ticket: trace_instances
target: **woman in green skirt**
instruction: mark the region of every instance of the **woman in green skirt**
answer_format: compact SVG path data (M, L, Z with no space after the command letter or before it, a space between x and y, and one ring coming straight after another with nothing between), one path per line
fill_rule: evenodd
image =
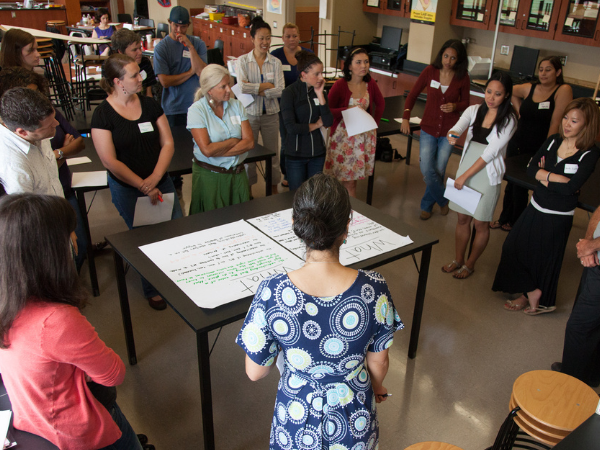
M500 195L501 184L505 170L504 159L508 142L516 130L517 116L511 103L512 81L506 73L498 72L489 79L485 88L485 99L482 104L470 106L448 133L448 141L453 146L464 131L468 131L454 186L460 191L465 185L483 194L473 214L451 201L450 209L459 213L455 236L455 259L450 263L442 267L442 271L449 273L454 272L454 278L465 279L473 273L476 262L486 248L489 237L489 223L492 219L495 208ZM472 221L476 232L469 257L465 259L466 248L470 239Z
M253 133L244 108L239 100L231 98L230 75L226 68L212 63L204 68L200 77L200 87L196 93L194 102L188 110L187 127L194 139L194 148L192 190L190 214L207 211L250 200L250 189L243 162L249 150L254 147Z

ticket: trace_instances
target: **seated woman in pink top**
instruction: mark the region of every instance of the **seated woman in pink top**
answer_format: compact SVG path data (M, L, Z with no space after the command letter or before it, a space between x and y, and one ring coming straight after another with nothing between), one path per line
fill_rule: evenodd
M104 344L92 326L80 312L87 299L87 293L81 285L72 260L70 235L76 224L75 214L69 202L60 197L29 194L5 195L0 201L0 335L0 371L13 408L15 428L41 436L63 450L109 449L114 450L143 450L139 440L116 403L116 390L107 387L122 384L125 374L125 367L119 356Z

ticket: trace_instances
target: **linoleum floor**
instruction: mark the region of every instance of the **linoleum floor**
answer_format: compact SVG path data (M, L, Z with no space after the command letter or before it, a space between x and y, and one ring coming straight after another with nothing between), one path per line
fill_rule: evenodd
M489 244L471 277L465 280L456 280L439 269L454 259L454 236L456 213L441 217L437 206L430 220L420 221L420 200L425 188L418 165L418 142L414 142L411 165L399 160L389 163L377 162L373 205L386 213L439 238L439 245L434 246L417 357L411 361L407 356L411 322L418 275L412 260L407 258L377 269L388 279L394 302L407 327L397 333L390 354L390 368L384 385L393 396L378 407L380 426L380 450L401 450L416 442L432 440L444 441L468 450L482 449L492 444L499 428L507 413L513 381L524 372L550 368L551 363L561 359L565 325L573 303L582 269L576 256L575 244L584 234L589 214L577 209L560 278L557 311L532 318L520 312L508 312L501 308L507 296L490 291L506 232L491 230ZM203 448L198 369L194 334L173 310L157 311L150 308L143 296L138 275L130 269L127 278L138 357L137 366L127 366L127 376L118 390L118 402L136 431L147 435L158 450ZM270 426L278 379L276 370L259 382L251 382L244 373L244 352L233 342L241 325L240 321L224 327L211 355L212 387L217 450L268 449ZM101 295L92 298L84 312L103 340L127 362L111 249L101 251L96 259ZM86 195L93 242L107 235L126 230L126 226L112 204L109 190ZM391 138L394 147L405 155L406 138L398 135ZM452 154L446 175L455 176L460 156ZM191 187L191 176L185 176L184 191L188 206ZM358 185L358 198L366 199L366 180ZM254 187L254 196L264 196L264 183ZM90 286L86 264L80 278ZM211 343L218 334L210 332Z

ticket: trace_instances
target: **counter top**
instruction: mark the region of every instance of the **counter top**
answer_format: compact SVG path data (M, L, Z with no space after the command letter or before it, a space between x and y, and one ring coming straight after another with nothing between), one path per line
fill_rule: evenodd
M0 2L0 10L24 11L34 11L41 10L39 11L55 10L64 10L67 8L63 5L61 5L53 6L49 8L46 7L46 4L44 4L40 7L29 8L19 7L12 5L4 5Z

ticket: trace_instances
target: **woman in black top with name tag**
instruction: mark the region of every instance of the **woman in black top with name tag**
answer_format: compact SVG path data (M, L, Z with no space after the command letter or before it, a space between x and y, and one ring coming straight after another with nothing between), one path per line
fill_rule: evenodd
M93 142L99 157L109 173L108 182L113 202L129 229L133 228L135 208L139 197L148 196L152 204L158 205L165 193L174 193L175 189L167 171L174 152L174 142L167 119L161 107L154 99L141 95L142 83L138 65L131 57L121 54L114 54L103 64L101 86L108 94L108 98L94 110L91 126ZM159 294L146 280L142 279L144 294L152 308L161 310L166 308L166 304ZM175 194L171 219L182 217L182 213L178 198Z
M511 100L520 117L518 122L517 129L507 148L507 158L525 154L533 155L548 137L558 133L565 106L573 99L572 88L564 82L560 58L556 56L549 56L540 61L538 71L539 83L527 83L514 86ZM494 229L501 228L505 231L509 231L525 209L529 199L529 194L527 189L508 182L505 188L502 212L498 220L490 223L490 228Z
M511 311L522 311L528 315L537 315L554 311L560 270L578 199L579 190L593 172L600 155L600 151L595 145L595 138L600 130L600 116L597 105L590 98L578 98L567 105L559 133L549 137L533 157L528 166L528 174L539 182L534 191L531 201L510 232L503 246L501 259L492 289L510 293L524 293L517 300L507 300L504 308Z

